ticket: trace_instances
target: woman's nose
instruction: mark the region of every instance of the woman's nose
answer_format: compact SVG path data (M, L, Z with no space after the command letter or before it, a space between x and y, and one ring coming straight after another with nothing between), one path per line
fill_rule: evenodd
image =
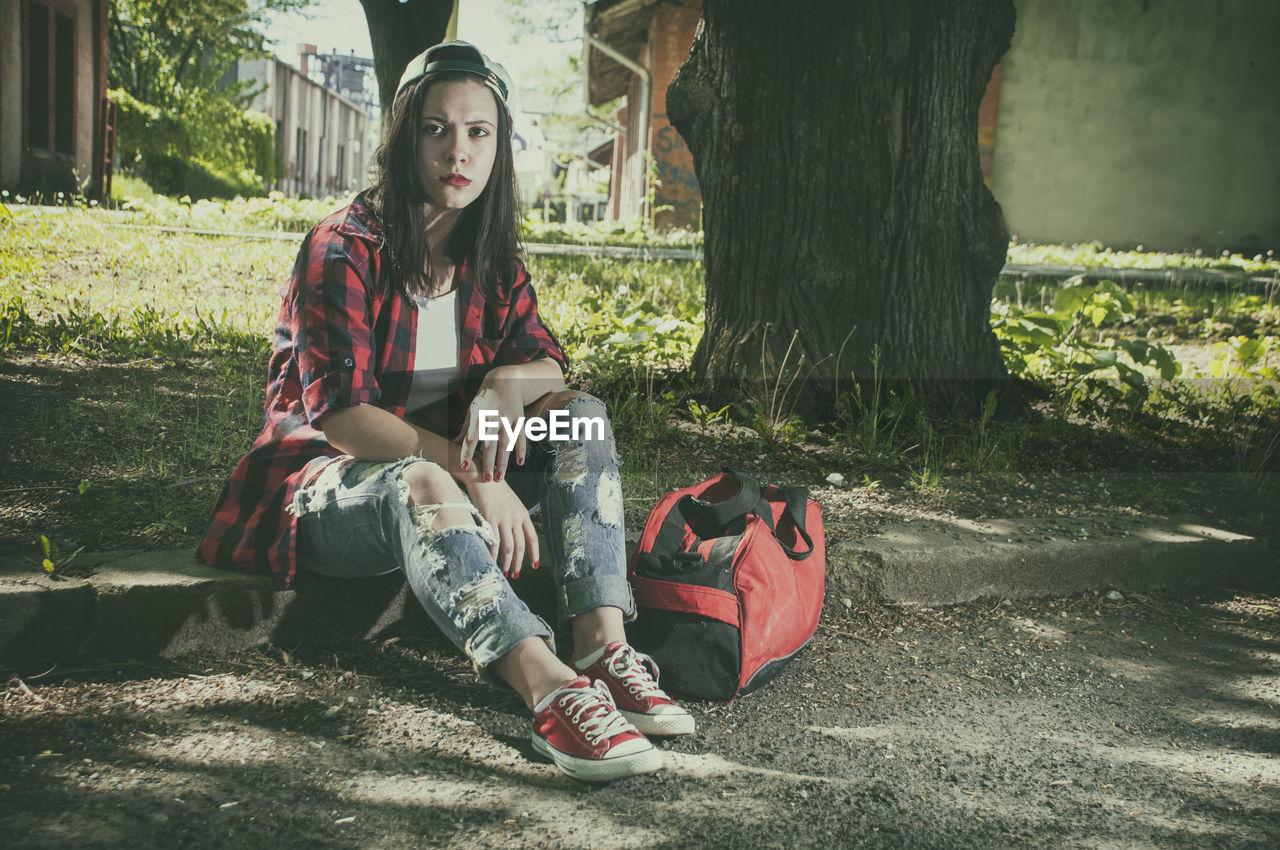
M466 160L467 155L464 143L464 139L460 134L453 137L447 156L450 162L461 162Z

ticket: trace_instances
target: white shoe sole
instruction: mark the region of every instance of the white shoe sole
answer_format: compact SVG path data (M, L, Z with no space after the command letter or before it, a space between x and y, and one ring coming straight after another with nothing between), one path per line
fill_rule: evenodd
M695 722L693 717L687 713L663 715L653 715L623 710L619 712L642 733L646 735L669 736L693 734L695 730Z
M535 750L553 761L561 771L574 778L586 781L608 781L658 771L663 765L661 752L651 746L645 750L618 757L601 759L589 759L575 756L558 749L535 733L531 738Z

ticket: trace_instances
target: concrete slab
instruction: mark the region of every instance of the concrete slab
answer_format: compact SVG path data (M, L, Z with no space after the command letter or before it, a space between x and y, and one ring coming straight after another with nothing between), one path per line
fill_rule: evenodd
M1071 518L905 523L882 530L873 537L828 543L828 596L929 605L953 604L986 596L1018 598L1072 593L1111 587L1138 591L1202 586L1245 587L1267 581L1273 571L1266 540L1203 525L1191 519L1133 518Z

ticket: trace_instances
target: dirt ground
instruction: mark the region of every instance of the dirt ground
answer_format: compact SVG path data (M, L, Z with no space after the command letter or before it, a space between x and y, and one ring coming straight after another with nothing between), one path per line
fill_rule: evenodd
M830 606L815 640L769 687L728 706L692 702L698 734L665 743L665 769L595 788L564 777L531 750L527 715L513 694L477 685L465 661L438 638L257 651L234 657L117 665L8 678L0 714L0 832L11 847L745 847L1273 847L1280 832L1280 597L1226 594L1209 597L1131 596L1118 600L1089 595L1024 603L989 600L937 610Z

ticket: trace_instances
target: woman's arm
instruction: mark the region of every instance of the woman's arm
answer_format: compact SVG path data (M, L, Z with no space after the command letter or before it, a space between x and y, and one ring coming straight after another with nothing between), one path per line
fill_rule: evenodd
M551 393L565 389L564 377L559 364L549 357L523 363L496 367L487 374L469 408L458 437L460 458L473 458L478 449L481 455L479 472L483 480L501 480L507 469L510 456L507 427L515 428L529 406ZM498 417L497 440L480 440L480 417L482 411L494 411ZM520 429L512 449L517 464L523 464L527 449L524 430Z
M343 452L363 461L393 461L412 456L418 456L435 463L447 470L463 486L479 481L475 464L468 462L467 468L463 468L457 444L445 438L401 419L391 412L371 404L362 404L337 410L324 417L318 424L331 445Z

